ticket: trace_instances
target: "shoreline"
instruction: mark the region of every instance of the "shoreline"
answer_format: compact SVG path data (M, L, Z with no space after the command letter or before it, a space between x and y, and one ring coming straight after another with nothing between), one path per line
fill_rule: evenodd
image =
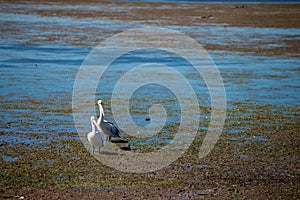
M236 27L281 28L300 28L300 3L282 4L248 4L233 3L224 4L188 3L166 2L162 3L152 2L120 2L96 1L92 0L87 2L80 0L76 0L65 3L57 0L53 0L49 2L31 0L24 2L13 1L3 2L0 5L8 8L2 11L23 14L36 14L41 16L72 17L79 19L90 18L106 18L113 20L136 22L141 22L150 25L164 26L166 25L189 26L195 26L202 23L211 24L224 24L225 26ZM17 4L20 5L26 5L26 2L34 2L38 5L49 5L68 6L64 9L49 9L41 7L20 10L20 9L9 8L9 5ZM104 7L99 10L86 10L85 6L90 6L92 9L94 5ZM77 9L72 9L73 4L77 6ZM84 7L80 8L81 4Z

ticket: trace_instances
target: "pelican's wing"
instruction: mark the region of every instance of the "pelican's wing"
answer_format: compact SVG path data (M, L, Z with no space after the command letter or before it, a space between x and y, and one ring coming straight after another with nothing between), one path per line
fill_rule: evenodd
M112 127L112 132L113 132L115 136L120 138L119 132L118 128L114 125Z
M113 133L112 137L120 137L118 128L111 122L108 122L109 126L110 124L112 135Z

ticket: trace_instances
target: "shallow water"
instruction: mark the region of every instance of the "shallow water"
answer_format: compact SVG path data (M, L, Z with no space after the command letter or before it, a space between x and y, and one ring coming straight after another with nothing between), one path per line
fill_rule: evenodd
M1 33L0 46L0 73L1 77L0 92L0 128L1 132L0 143L17 144L21 143L32 144L48 143L54 140L61 140L71 137L79 138L69 133L76 133L72 113L72 92L76 74L82 62L95 45L116 32L130 28L145 27L149 26L139 22L127 22L115 21L104 18L80 18L52 16L41 16L37 14L25 13L0 12L0 21L6 32ZM237 108L241 104L250 108L256 105L271 105L273 109L280 110L283 106L292 107L299 107L300 79L300 58L291 56L288 52L280 56L260 56L244 52L214 50L208 52L221 72L225 86L228 108ZM122 57L115 63L115 67L111 67L104 79L99 82L96 96L109 102L114 84L123 73L137 65L150 62L160 63L174 67L190 81L196 92L201 109L201 123L199 127L200 132L206 130L209 122L210 111L206 108L210 107L210 97L204 82L187 63L169 54L163 55L158 52L138 51ZM168 28L180 31L191 36L200 43L204 44L233 45L240 44L246 46L260 45L264 48L270 48L287 45L278 41L285 39L295 40L299 39L299 29L261 28L238 28L215 24L216 25L186 26L166 26ZM172 134L177 129L180 116L180 106L174 95L165 88L157 85L148 85L138 90L133 96L131 103L131 112L133 120L138 124L145 126L149 123L144 119L149 117L148 108L152 103L161 103L166 109L168 113L167 123L160 135L149 139L131 139L132 144L139 146L145 144L147 148L154 149L159 148L169 142ZM42 9L84 9L88 11L95 9L106 9L93 6L67 8L62 5L45 5ZM234 133L251 129L251 123L246 126L240 125L225 127L224 131ZM109 103L105 107L108 120L113 121ZM237 115L242 118L250 113L240 111ZM15 7L29 9L29 5L24 4ZM232 137L232 140L249 140L246 138ZM234 123L240 119L229 118ZM87 124L86 131L90 130L87 118ZM265 137L254 139L264 141ZM33 137L42 134L43 138Z

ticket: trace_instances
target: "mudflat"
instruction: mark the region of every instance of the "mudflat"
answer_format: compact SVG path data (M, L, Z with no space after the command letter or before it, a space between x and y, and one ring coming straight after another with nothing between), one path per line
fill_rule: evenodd
M86 150L75 131L60 133L57 137L70 136L70 139L49 141L47 134L27 133L8 131L15 124L30 127L31 121L18 120L1 124L1 136L15 136L48 141L44 144L9 141L0 141L1 162L0 199L27 199L81 199L299 199L299 159L300 129L299 116L300 110L299 105L280 105L266 104L260 105L250 102L229 102L225 130L219 141L209 155L199 161L198 154L205 132L201 130L187 152L179 159L166 168L151 173L133 174L116 171L100 163ZM159 26L183 26L188 27L203 26L237 27L237 33L240 28L248 28L300 29L300 4L223 4L177 3L122 2L76 0L65 2L64 1L1 1L1 13L18 14L22 16L49 17L34 30L39 30L38 34L29 32L32 27L28 24L22 25L22 19L15 23L8 20L1 24L1 36L3 41L25 45L56 44L89 47L102 40L97 33L97 29L87 27L82 30L79 25L67 24L77 20L104 19L120 21L126 23ZM218 50L232 52L254 53L253 55L275 57L286 56L297 60L300 48L299 33L290 35L286 38L276 40L271 43L264 41L265 35L256 37L263 40L252 44L248 42L214 43L206 40L203 45L207 50ZM46 104L52 105L55 100L47 102L28 99L16 102L6 100L7 96L1 94L2 109L4 116L6 111L20 108L24 105L30 105L37 113L44 110ZM57 103L60 109L48 109L47 113L58 113L62 116L72 115L72 109L67 98ZM56 27L55 34L47 32L47 20L68 19L65 27ZM107 31L107 35L121 32L121 28ZM244 131L231 132L227 131L238 127L244 127ZM53 134L53 130L47 130L47 124L43 127L49 134ZM72 37L75 32L88 33ZM203 108L203 112L209 113L209 108ZM280 75L268 78L280 79ZM190 37L197 37L192 32ZM264 47L273 44L269 49ZM299 74L299 68L294 70ZM299 84L294 90L299 89Z

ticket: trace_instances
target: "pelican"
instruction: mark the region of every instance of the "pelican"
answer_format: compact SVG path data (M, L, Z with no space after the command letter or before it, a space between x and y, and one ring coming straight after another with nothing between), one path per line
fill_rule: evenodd
M111 122L106 122L108 121L104 120L104 111L102 105L102 100L98 100L98 103L100 115L97 121L97 126L96 126L100 133L101 131L106 137L106 143L108 143L110 141L111 137L119 137L120 139L119 131L117 127Z
M103 140L101 136L97 131L96 133L95 126L97 126L97 123L94 116L91 116L90 119L91 124L92 128L92 131L87 134L87 138L92 147L92 151L94 155L94 152L95 148L99 148L99 154L101 149L101 148L103 145Z

